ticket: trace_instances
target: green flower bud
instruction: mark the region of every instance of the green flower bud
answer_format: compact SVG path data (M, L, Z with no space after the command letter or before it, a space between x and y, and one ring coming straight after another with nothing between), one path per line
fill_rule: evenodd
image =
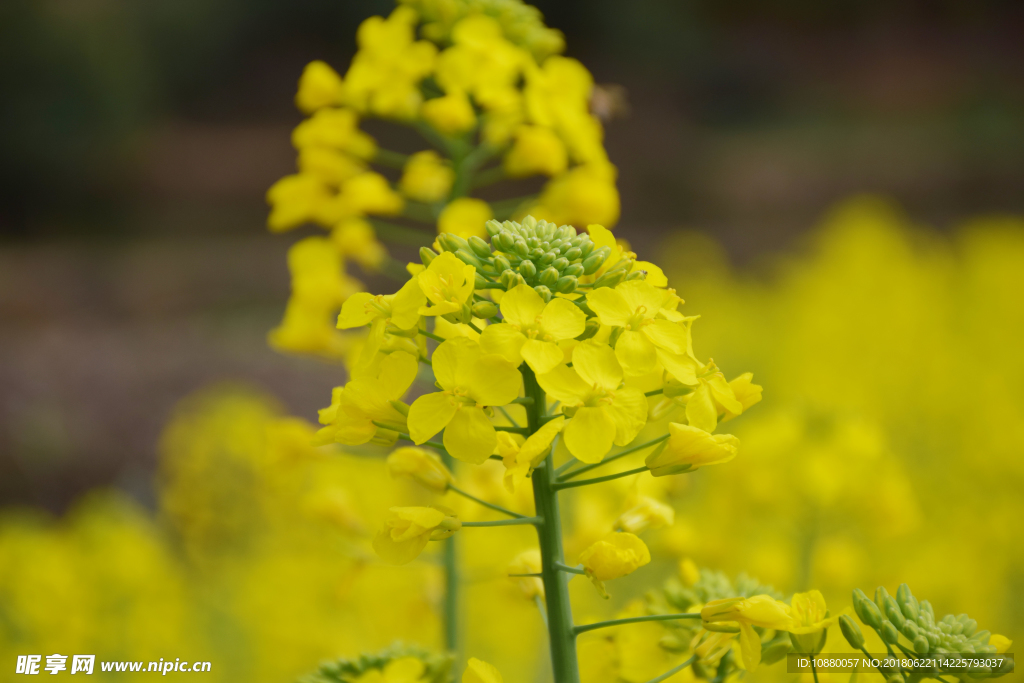
M934 621L934 612L932 606L928 600L924 600L919 602L919 607L921 614L926 614L933 623Z
M503 232L496 237L492 239L492 243L496 244L500 250L507 253L511 253L514 248L514 236L508 232Z
M487 278L479 272L476 272L474 280L475 282L475 287L479 289L485 289L490 284Z
M448 245L447 251L457 252L460 249L465 250L468 254L471 250L469 244L466 240L459 236L452 233L443 233L438 237L440 242L443 238L444 243Z
M556 281L555 289L560 293L567 294L575 291L578 285L578 281L576 277L570 276L563 276Z
M489 244L481 238L474 235L469 238L468 243L473 252L479 257L483 259L489 259L491 256L491 249Z
M915 652L919 654L923 654L928 653L930 648L929 643L926 637L921 634L914 639L913 644Z
M591 338L598 332L601 326L599 321L595 318L588 318L586 322L585 329L584 331L577 339L581 341Z
M581 250L581 258L585 259L591 254L596 246L594 242L588 238L588 239L582 241L579 247Z
M555 268L560 272L569 266L569 260L564 257L559 257L554 260L551 265Z
M603 250L598 250L584 259L582 263L586 275L592 274L598 270L604 263L607 258L606 254L602 253Z
M769 665L779 661L789 653L793 649L792 644L788 639L777 639L768 643L762 648L761 659L762 663Z
M483 266L478 258L467 250L461 249L455 252L456 257L468 265L471 265L479 269Z
M505 290L509 290L514 287L519 277L518 273L512 270L506 270L502 272L499 280L501 285Z
M562 270L563 275L578 277L584 275L584 267L580 263L570 265Z
M511 265L508 260L504 257L499 255L495 255L493 259L494 267L496 272L501 273L511 268Z
M539 268L544 268L551 265L551 263L556 259L556 253L552 251L546 251L535 261Z
M849 616L844 614L839 617L839 622L840 628L847 642L855 649L861 649L864 645L864 637L860 628Z
M477 318L488 319L497 315L498 311L498 307L493 302L487 301L478 301L472 305L471 310L473 316Z
M567 225L563 225L558 228L555 232L555 237L560 240L567 240L576 237L576 230L571 226Z
M604 273L602 276L595 281L594 288L605 287L614 287L624 280L625 275L625 271L621 270Z
M527 215L520 223L521 227L528 231L532 232L536 229L537 225L537 219L531 215Z
M503 228L502 224L492 218L485 223L485 228L487 232L492 238L496 236L502 232Z
M537 274L537 269L533 262L529 260L523 260L519 266L519 272L528 282L532 282Z
M902 630L906 620L897 604L895 599L890 596L886 596L882 604L882 608L887 618L895 625L898 630Z
M880 634L884 642L890 644L894 644L898 642L898 631L892 622L886 620L882 622L882 626L880 630Z
M907 638L907 639L912 641L920 634L920 630L918 626L915 622L909 620L905 620L901 631Z
M527 259L529 255L529 247L526 241L519 237L515 239L512 249L521 259Z
M968 638L972 637L975 633L977 629L977 624L976 620L972 619L967 619L964 623L964 628L962 634Z
M555 286L560 276L558 270L549 266L540 273L538 280L542 285L549 287Z
M533 288L542 298L546 303L550 301L553 295L552 291L549 287L542 285L538 285Z
M859 589L855 589L853 593L853 603L855 611L860 620L877 631L881 627L882 617L878 607Z
M582 256L582 250L578 247L572 247L566 251L563 255L566 258L571 262L579 260Z
M439 255L429 248L424 246L420 248L419 252L419 256L423 265L427 266Z
M882 609L884 605L885 600L889 595L884 587L885 586L877 586L874 596L874 601L879 608Z

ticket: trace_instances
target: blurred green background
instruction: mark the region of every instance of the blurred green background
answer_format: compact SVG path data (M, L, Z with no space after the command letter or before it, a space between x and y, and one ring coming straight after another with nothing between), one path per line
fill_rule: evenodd
M314 359L281 356L267 349L265 333L279 321L288 293L287 240L266 235L264 191L295 164L288 133L301 118L291 102L299 72L312 59L347 65L360 20L392 9L388 2L229 0L5 0L0 9L0 502L0 639L10 652L80 643L111 659L195 652L253 680L289 680L324 656L384 645L394 636L436 640L430 605L439 588L432 570L383 570L366 562L363 534L381 517L380 501L334 486L364 476L396 503L414 495L352 458L326 464L305 451L305 427L278 423L286 412L311 420L345 374ZM629 110L606 127L609 156L618 167L624 212L615 233L664 269L699 320L695 343L733 374L750 369L765 386L765 402L736 426L745 454L732 465L665 492L680 513L678 527L650 544L661 559L691 556L708 566L751 571L787 591L818 585L842 606L851 587L910 580L944 610L969 612L995 631L1020 632L1024 582L1020 532L1024 404L1024 365L1017 350L1024 330L1024 227L1024 208L1024 8L1014 2L573 2L537 3L599 83L624 87ZM500 604L522 650L475 644L496 663L535 652L536 615L505 589L482 587L487 604ZM596 512L583 501L579 513L595 529L618 514L614 500ZM478 572L495 580L492 555L509 549L488 547L473 550ZM224 389L181 400L223 380L242 380L250 389ZM400 601L405 612L380 616L381 595ZM78 606L71 617L54 608L61 598ZM58 523L25 508L69 514ZM313 479L325 490L306 491L299 482ZM473 490L496 495L481 478ZM88 492L116 488L126 497Z

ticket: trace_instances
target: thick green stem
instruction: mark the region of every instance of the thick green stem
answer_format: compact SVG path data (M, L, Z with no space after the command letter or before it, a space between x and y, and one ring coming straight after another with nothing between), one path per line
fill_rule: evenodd
M444 621L445 648L456 657L455 667L460 665L461 657L459 634L459 576L457 560L457 534L443 542L443 564L445 572ZM441 451L442 463L451 470L454 468L454 459L446 451Z
M561 524L557 494L554 488L553 457L549 452L544 463L535 469L532 476L536 513L545 523L536 526L541 554L541 573L546 597L547 619L552 668L555 683L579 683L579 675L576 648L576 639L568 590L568 576L557 567L564 562L562 545ZM546 398L532 371L525 364L521 367L526 395L534 399L533 405L527 407L528 427L531 434L540 428L546 408Z

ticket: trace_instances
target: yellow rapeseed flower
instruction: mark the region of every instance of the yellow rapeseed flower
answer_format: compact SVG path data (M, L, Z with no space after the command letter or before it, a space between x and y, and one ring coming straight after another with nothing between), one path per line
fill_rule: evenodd
M668 423L670 436L664 448L657 449L648 456L645 463L653 476L657 477L689 471L703 466L724 463L734 458L738 454L739 438L728 434L714 435L696 427L677 423Z
M537 574L542 573L541 552L537 549L531 549L523 552L516 556L508 565L508 575ZM544 598L544 588L542 580L538 577L524 576L515 577L525 597L532 599L536 596Z
M520 443L523 438L503 431L498 433L498 442L495 453L501 456L505 467L504 484L509 491L513 492L545 458L553 441L564 425L565 416L559 416L546 422L533 434Z
M308 64L304 69L299 81L298 90L295 100L296 105L300 111L310 114L324 107L340 105L344 98L344 84L340 75L332 68L323 61L316 60Z
M503 295L499 304L504 322L487 326L480 337L481 348L486 352L499 354L517 366L524 361L538 374L548 373L565 361L562 349L558 346L558 342L573 339L584 332L587 317L580 308L567 299L555 298L546 303L536 290L525 284L520 284Z
M444 492L455 480L453 474L444 464L436 453L425 449L410 446L400 448L392 452L387 458L386 463L389 474L393 477L405 476L413 479L424 486L439 492Z
M821 592L815 589L808 592L794 594L791 600L790 612L795 624L786 630L793 635L794 644L798 645L800 653L818 653L824 645L827 634L827 628L837 621L839 617L830 617L825 600Z
M662 528L673 525L675 518L675 512L673 508L652 497L641 495L635 485L627 498L625 505L626 509L620 515L612 525L615 530L638 534L645 530Z
M542 126L523 125L517 128L513 145L504 158L503 163L506 173L513 177L523 177L539 174L556 176L565 171L568 163L567 153L564 143L552 129Z
M450 252L444 252L432 260L430 265L416 276L416 281L429 302L419 308L419 314L426 316L439 316L448 314L461 313L473 294L475 286L475 267L464 263Z
M447 198L451 190L455 175L450 162L443 159L435 150L425 150L411 155L405 165L399 185L402 192L411 199L428 203L434 203Z
M749 672L757 668L761 658L761 644L760 637L752 627L789 631L799 626L792 616L789 606L767 595L757 595L747 598L730 598L709 601L701 610L701 620L708 625L717 624L734 625L739 629L740 645L744 666Z
M462 677L462 683L503 683L502 677L499 671L493 666L481 660L471 657L468 662Z
M411 406L408 416L409 434L415 443L422 444L443 429L443 443L452 456L461 460L478 464L486 460L494 451L497 444L496 430L485 412L485 407L506 405L517 397L522 383L520 374L511 363L497 355L483 354L476 342L461 337L448 340L439 345L432 356L433 370L441 391L420 396Z
M457 91L443 96L427 100L420 106L420 117L439 132L448 137L455 137L471 129L476 124L476 115L472 105L465 94Z
M438 233L451 233L466 239L472 236L483 237L487 236L484 224L493 218L493 213L489 204L485 201L478 199L466 197L462 197L452 200L442 211L438 218Z
M586 463L598 463L614 444L623 445L629 444L647 421L647 399L638 388L622 387L623 373L611 347L593 340L586 340L576 346L573 352L573 368L562 365L536 378L549 397L562 402L562 412L571 418L564 430L565 444L574 457Z
M383 560L393 564L405 564L416 558L422 551L430 540L442 540L451 536L461 528L461 523L454 514L447 510L431 507L391 507L384 526L373 539L373 548Z
M331 232L331 240L339 250L343 257L351 258L360 264L365 270L377 270L387 255L387 250L376 238L376 234L372 225L366 220L362 218L348 218L335 225Z
M345 108L325 108L317 111L309 118L300 123L292 132L292 144L298 151L307 148L327 148L347 153L359 159L367 160L372 158L376 153L377 148L374 140L371 136L359 129L359 116L355 111Z
M634 534L623 532L616 532L586 548L580 555L579 560L583 565L587 575L605 598L609 597L602 582L627 575L650 562L650 553L646 545Z

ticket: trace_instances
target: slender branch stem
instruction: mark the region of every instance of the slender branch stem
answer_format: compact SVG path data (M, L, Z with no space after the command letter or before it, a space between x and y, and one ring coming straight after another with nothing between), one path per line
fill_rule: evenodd
M664 389L663 388L661 389L653 390L644 394L647 397L658 395L663 393Z
M533 405L535 400L531 397L521 397L513 400L512 403L516 404L525 405Z
M867 661L871 661L874 659L871 655L866 648L862 647L860 649L864 654L867 658ZM884 678L888 678L888 675L884 669L879 666L875 667L878 671Z
M673 613L675 614L652 615L634 617L604 621L588 624L576 626L575 631L577 634L592 630L616 626L625 624L654 621L663 621L696 618L700 619L700 613Z
M557 482L552 485L552 489L559 490L599 483L649 471L645 465L634 469L605 476L581 480L565 482Z
M575 567L567 565L561 562L555 562L554 567L560 571L573 574L583 575L587 574L585 570L579 567Z
M443 444L435 441L426 441L419 445L425 445L436 449L443 454L447 454L447 450ZM399 439L415 443L409 434L398 431L397 433ZM392 431L396 431L389 425L376 421L371 421L375 426Z
M511 578L524 578L528 577L537 578L541 577L543 575L540 573L524 573L520 574L508 574L507 576Z
M689 666L696 660L697 656L694 655L679 665L660 675L646 682L647 683L660 683L670 677Z
M534 595L534 602L537 607L545 627L546 629L548 626L548 619L543 600L539 594L539 593Z
M668 439L670 435L667 434L650 441L631 447L612 455L598 463L589 464L562 476L559 481L566 481L586 472L607 464L625 456L655 445Z
M429 232L372 217L369 221L378 235L386 241L415 246L428 246L435 235Z
M502 513L511 517L521 519L527 516L512 511L500 506L481 499L453 485L449 484L448 489L458 494L483 506Z
M567 462L557 468L554 472L556 476L560 475L575 464L580 464L580 461L574 458L570 458Z
M521 429L520 425L509 413L504 406L497 406L498 409L502 414L511 424L514 428Z
M513 519L488 521L470 522L462 522L462 527L496 527L502 526L533 525L535 526L543 524L543 519L539 517L519 517Z
M505 179L507 175L502 165L492 167L482 170L477 173L471 183L471 188L474 189L487 186Z
M483 331L479 328L471 320L467 322L467 325L472 329L479 334Z
M380 165L399 169L403 169L408 161L409 157L408 155L384 149L378 148L376 154L371 161Z
M447 650L457 658L455 664L458 665L461 659L461 645L459 635L459 593L460 581L458 563L458 540L452 536L443 546L443 563L445 574L444 619L445 645ZM446 450L442 450L441 456L443 464L450 470L455 470L455 461Z
M813 654L810 658L810 663L812 671L813 678L816 683L818 683L818 677L815 664L815 658Z
M443 338L431 332L421 329L418 333L436 341L442 342L447 341Z
M493 428L498 431L503 431L520 434L528 436L531 432L528 428L518 427L504 426L500 425Z

